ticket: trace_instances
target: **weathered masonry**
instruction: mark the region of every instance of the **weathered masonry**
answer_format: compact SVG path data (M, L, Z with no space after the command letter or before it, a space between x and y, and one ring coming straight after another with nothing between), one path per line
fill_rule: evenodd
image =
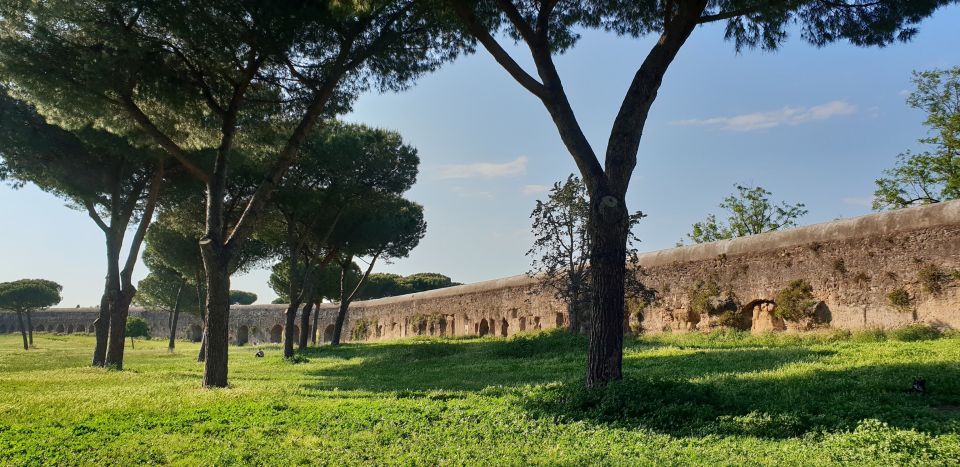
M690 301L692 291L706 282L725 292L724 325L757 331L800 330L815 326L854 329L873 327L894 327L916 322L960 329L960 200L836 221L772 233L648 253L641 255L643 281L658 292L658 300L645 307L631 305L628 328L645 332L709 330L719 325L718 316L693 310ZM353 303L344 330L344 341L390 339L421 335L468 336L507 336L518 332L563 326L567 320L565 307L548 295L535 293L532 278L516 276L415 294ZM283 335L284 305L233 306L231 313L231 341L237 344L279 342ZM815 319L800 323L786 322L776 316L776 293L796 278L809 282L816 300ZM96 308L51 309L34 314L35 327L39 332L91 332ZM316 328L319 343L330 341L336 309L332 304L321 305ZM131 315L146 318L155 337L168 334L168 313L132 309ZM177 333L183 339L200 340L201 324L194 316L183 315ZM11 313L0 313L0 332L16 332L16 317Z

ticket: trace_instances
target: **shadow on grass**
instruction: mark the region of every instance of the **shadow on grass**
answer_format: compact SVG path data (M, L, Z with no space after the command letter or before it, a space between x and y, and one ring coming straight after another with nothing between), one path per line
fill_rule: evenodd
M575 420L649 430L679 436L731 435L770 438L795 437L814 432L854 429L862 419L876 419L896 427L934 433L960 433L960 413L936 408L960 405L960 366L946 363L889 364L833 369L813 365L809 371L777 371L789 365L819 362L836 353L829 350L814 350L804 346L760 347L666 350L649 343L631 343L625 363L625 379L600 390L587 390L582 385L586 339L561 333L544 333L501 340L432 340L323 348L309 351L309 358L341 359L342 364L308 374L316 379L307 388L321 391L333 388L388 393L400 398L457 399L473 393L501 397L532 416L562 422ZM931 392L922 396L905 392L916 375L926 378Z

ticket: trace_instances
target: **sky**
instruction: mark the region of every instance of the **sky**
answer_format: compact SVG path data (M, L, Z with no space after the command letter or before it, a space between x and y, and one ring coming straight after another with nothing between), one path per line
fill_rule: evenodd
M904 150L921 148L916 140L926 134L923 112L908 107L904 101L911 88L911 71L960 66L960 6L944 8L923 24L913 42L881 48L861 48L840 42L818 49L800 40L795 33L777 52L746 50L738 54L724 38L722 24L699 27L670 67L647 122L627 200L628 207L648 215L637 228L640 252L671 248L706 214L719 211L717 204L741 182L772 190L774 200L804 203L810 212L799 221L808 224L868 214L875 180ZM420 152L421 166L417 183L406 195L424 206L428 227L426 236L409 257L378 266L374 271L399 273L440 272L464 284L524 273L529 269L530 213L537 199L545 199L547 187L577 170L541 103L522 88L482 50L452 62L402 93L362 95L345 119L396 131ZM62 306L94 306L99 302L105 271L104 236L85 213L66 208L63 201L31 186L16 190L0 185L0 281L42 276L64 285ZM556 60L581 126L598 154L603 154L607 135L632 75L655 39L631 39L589 30L576 47ZM260 303L268 303L276 296L267 285L268 271L261 269L233 277L232 288L257 292ZM523 64L530 65L520 46L507 47ZM146 268L139 263L134 278L146 276Z

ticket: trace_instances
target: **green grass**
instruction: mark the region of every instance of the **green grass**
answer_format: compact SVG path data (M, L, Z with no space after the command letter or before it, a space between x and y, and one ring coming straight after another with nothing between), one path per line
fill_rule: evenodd
M912 332L902 340L882 333L747 336L741 333L721 332L708 335L658 335L626 342L625 380L602 391L586 391L581 386L586 340L561 333L522 335L507 339L410 340L315 349L298 365L282 361L279 347L265 347L266 358L254 358L255 347L231 348L230 390L200 390L202 366L195 361L196 344L179 343L177 353L167 355L163 341L141 341L127 353L126 371L116 372L86 367L94 341L90 336L38 334L36 350L18 351L19 335L0 335L0 465L202 464L489 464L714 464L718 465L783 464L960 464L960 338ZM930 393L921 395L906 392L915 377L925 377Z

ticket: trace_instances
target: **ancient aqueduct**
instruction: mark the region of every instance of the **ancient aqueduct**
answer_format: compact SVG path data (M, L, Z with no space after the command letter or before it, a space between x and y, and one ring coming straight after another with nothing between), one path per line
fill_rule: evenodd
M689 308L689 291L699 281L712 280L736 296L737 326L757 332L825 327L848 329L897 327L915 322L960 329L960 204L960 200L836 221L742 238L646 253L641 256L643 281L658 292L659 299L642 309L634 307L625 326L647 332L709 330L717 325L712 316L695 313ZM562 327L567 320L566 308L547 294L532 293L533 280L523 275L396 297L353 303L345 326L344 340L390 339L421 335L485 335L508 336L522 331ZM283 331L285 305L235 306L231 312L231 340L238 344L280 342ZM775 293L794 279L805 279L812 285L818 301L816 322L787 323L773 315ZM60 308L34 313L35 331L65 333L92 332L96 308ZM134 308L130 315L146 318L155 337L169 334L168 313ZM318 341L330 341L336 310L333 304L322 305L317 319ZM199 341L202 323L192 315L181 315L178 334L182 338ZM17 332L16 316L0 312L0 333ZM890 291L904 289L910 296L908 305L890 303Z

